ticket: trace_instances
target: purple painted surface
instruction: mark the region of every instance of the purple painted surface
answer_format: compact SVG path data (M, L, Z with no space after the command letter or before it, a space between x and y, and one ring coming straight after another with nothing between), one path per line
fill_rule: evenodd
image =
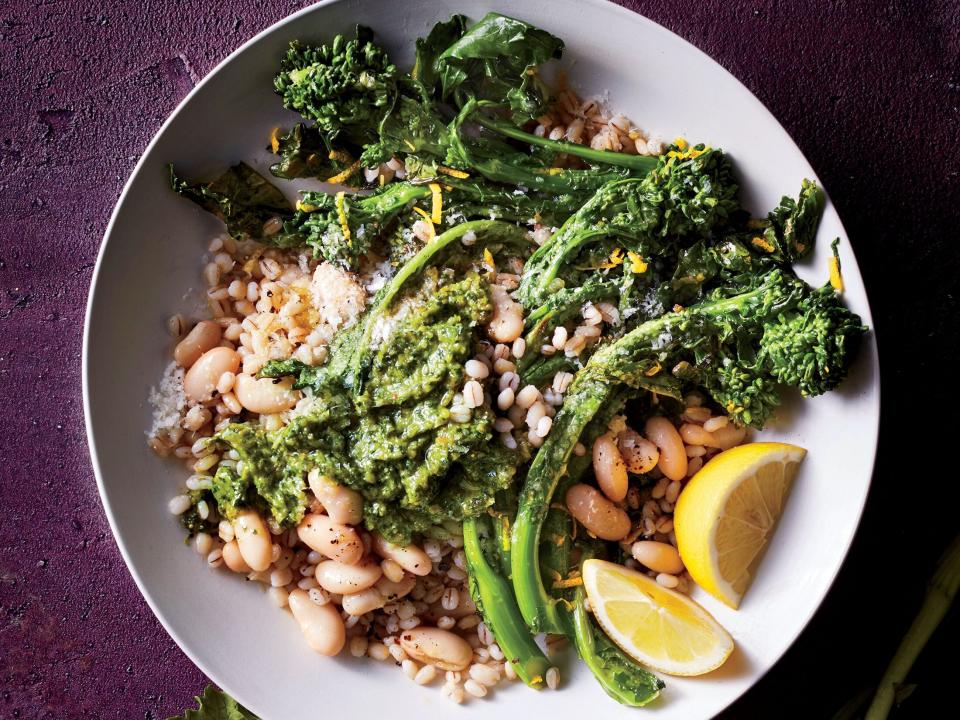
M100 504L86 448L80 394L80 350L84 309L93 264L109 214L137 158L164 119L194 84L242 41L307 3L287 1L154 2L9 0L0 7L0 489L5 520L0 524L0 718L162 718L182 711L206 682L153 618L122 562ZM839 580L808 630L770 674L722 717L824 717L877 677L915 610L936 557L957 529L956 472L944 473L938 466L945 453L897 450L899 417L942 403L937 394L956 372L957 312L960 103L960 22L956 0L901 2L714 0L695 3L663 0L625 3L688 39L727 67L767 104L798 142L829 189L854 243L871 294L884 366L884 420L878 474L860 533ZM937 658L960 629L955 613L916 667L919 687L899 717L917 716L938 707L954 681ZM896 588L878 581L897 578Z

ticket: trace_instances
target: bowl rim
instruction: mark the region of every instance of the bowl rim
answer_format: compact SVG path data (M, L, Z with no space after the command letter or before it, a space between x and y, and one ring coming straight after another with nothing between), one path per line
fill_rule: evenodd
M205 90L208 83L246 50L280 29L322 8L350 0L320 0L278 20L246 40L215 65L180 101L151 138L127 179L107 223L91 277L85 309L81 358L82 396L87 443L99 494L112 534L126 566L141 595L160 624L190 661L211 681L245 707L252 706L245 701L246 688L227 688L196 655L190 645L175 630L146 585L131 558L119 531L100 466L97 441L91 416L89 355L91 323L103 261L120 213L135 182L161 138L192 99ZM784 633L788 640L777 657L715 711L721 713L759 683L774 666L778 664L799 639L830 593L848 557L852 543L862 522L866 504L873 482L878 449L882 402L878 339L866 290L864 285L865 308L861 316L870 329L872 351L868 360L870 364L871 390L876 396L876 414L867 429L872 436L873 449L869 461L869 480L865 483L857 509L856 522L851 524L846 535L835 545L842 550L823 593L792 633ZM811 174L824 192L828 206L832 204L828 191L791 135L761 100L738 78L712 57L689 41L639 12L607 0L579 0L580 5L617 13L626 20L644 23L654 32L665 34L689 53L695 53L742 88L753 104L751 112L762 113L782 131L796 152L811 168ZM857 274L862 278L855 250L839 214L834 207L839 226L855 261Z

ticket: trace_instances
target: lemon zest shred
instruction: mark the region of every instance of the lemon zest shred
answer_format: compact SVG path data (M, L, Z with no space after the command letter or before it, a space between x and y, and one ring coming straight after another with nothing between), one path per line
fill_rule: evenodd
M571 577L571 578L555 581L553 584L553 589L562 589L575 587L583 585L583 577Z
M832 256L828 258L829 280L832 287L838 292L842 293L844 290L844 284L840 269L838 257Z
M279 139L280 127L276 126L271 130L270 137L270 143L271 151L275 154L277 154L279 149Z
M490 248L485 248L483 254L484 264L488 266L491 270L495 270L496 268L495 262L492 254L489 249Z
M333 184L339 184L343 183L356 172L360 167L361 163L358 159L347 168L341 172L327 179L326 182Z
M430 214L428 213L423 209L415 206L413 210L424 218L426 219L430 219Z
M681 151L685 151L688 147L688 143L684 137L679 136L675 138L674 143Z
M624 254L622 248L617 247L613 250L607 261L599 265L599 269L608 269L616 267L624 263Z
M769 253L774 252L775 248L770 242L760 236L756 236L751 239L751 244Z
M466 172L452 168L444 166L439 166L438 169L439 172L456 178L462 179L466 179L471 176Z
M432 206L430 219L434 224L438 224L441 222L442 212L442 194L440 185L436 183L430 183L428 186L431 191L432 199Z
M630 269L634 273L641 274L646 272L648 268L648 265L640 255L632 251L628 251L627 255L631 263Z
M339 162L347 164L352 162L352 158L350 154L343 150L335 150L330 151L328 155L328 159Z
M296 210L309 213L317 210L319 206L308 203L302 200L298 200L296 204Z
M347 219L345 208L345 197L346 193L343 191L339 191L335 197L335 205L343 234L345 239L349 240L351 236L349 225Z
M644 372L644 375L648 377L652 377L659 373L662 369L662 365L657 360L654 366Z
M404 139L403 141L411 151L415 152L416 150L416 146L408 140Z
M246 274L251 275L258 264L260 256L264 253L264 248L262 247L255 250L246 261L243 266L242 269Z

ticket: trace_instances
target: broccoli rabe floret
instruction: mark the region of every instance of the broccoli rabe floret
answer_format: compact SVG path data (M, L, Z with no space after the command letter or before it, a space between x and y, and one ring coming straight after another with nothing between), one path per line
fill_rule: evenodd
M274 86L286 106L314 122L321 131L329 151L335 141L341 138L355 145L376 142L378 124L392 108L396 93L396 83L399 72L384 50L373 42L373 33L368 27L358 26L353 40L338 34L330 44L308 45L293 41L281 63L281 68L274 81Z

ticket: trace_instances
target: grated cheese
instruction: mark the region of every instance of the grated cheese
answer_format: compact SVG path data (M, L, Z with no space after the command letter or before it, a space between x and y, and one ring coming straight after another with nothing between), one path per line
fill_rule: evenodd
M171 430L179 424L182 414L188 403L183 387L184 369L175 362L170 362L165 369L158 386L151 388L148 399L153 408L152 426L147 435L151 437L165 431Z

